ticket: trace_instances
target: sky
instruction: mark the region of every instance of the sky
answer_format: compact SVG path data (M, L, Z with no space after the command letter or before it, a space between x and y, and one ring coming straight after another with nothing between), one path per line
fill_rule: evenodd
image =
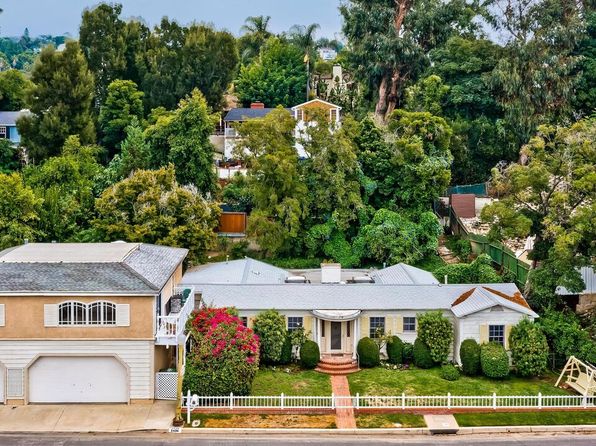
M122 18L141 17L151 26L157 24L164 15L184 25L193 21L213 23L217 29L226 29L237 36L245 18L249 16L271 15L270 28L275 33L288 30L294 24L306 25L312 23L318 23L321 27L316 36L338 37L341 29L341 18L337 8L341 0L118 0L123 6ZM0 6L4 11L0 16L0 36L20 36L26 26L32 37L42 34L61 35L67 33L77 36L82 12L86 8L96 6L100 0L0 0Z

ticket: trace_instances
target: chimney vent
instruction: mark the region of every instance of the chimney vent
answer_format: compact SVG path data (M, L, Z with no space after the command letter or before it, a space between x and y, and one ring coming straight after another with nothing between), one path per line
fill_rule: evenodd
M321 283L341 283L341 264L337 263L321 263Z
M260 102L253 102L250 104L250 108L253 109L264 109L264 103Z

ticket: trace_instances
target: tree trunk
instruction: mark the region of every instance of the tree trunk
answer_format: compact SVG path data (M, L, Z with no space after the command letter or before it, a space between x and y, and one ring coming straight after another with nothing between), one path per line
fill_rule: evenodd
M387 105L384 117L384 120L387 121L392 113L395 109L397 105L398 99L398 90L401 78L399 69L395 69L391 78L391 86L388 94L387 101Z
M388 77L386 74L382 79L379 88L379 96L377 104L375 110L375 117L382 120L385 118L386 113L388 104L387 105L388 87Z

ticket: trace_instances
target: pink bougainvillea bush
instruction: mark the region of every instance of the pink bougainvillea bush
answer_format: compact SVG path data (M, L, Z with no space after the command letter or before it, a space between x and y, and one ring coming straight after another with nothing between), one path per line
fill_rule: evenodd
M188 352L183 385L183 392L190 390L193 394L204 395L228 395L232 392L238 395L245 395L249 393L259 365L259 337L250 329L243 326L240 320L234 313L234 309L224 308L204 308L192 313L187 325L193 340L191 350Z

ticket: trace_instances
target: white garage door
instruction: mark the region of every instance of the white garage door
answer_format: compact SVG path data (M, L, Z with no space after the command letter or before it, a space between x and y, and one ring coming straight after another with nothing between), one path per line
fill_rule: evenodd
M128 402L128 390L126 369L118 360L112 357L40 357L29 369L28 375L29 389L29 402L34 403L105 403Z

